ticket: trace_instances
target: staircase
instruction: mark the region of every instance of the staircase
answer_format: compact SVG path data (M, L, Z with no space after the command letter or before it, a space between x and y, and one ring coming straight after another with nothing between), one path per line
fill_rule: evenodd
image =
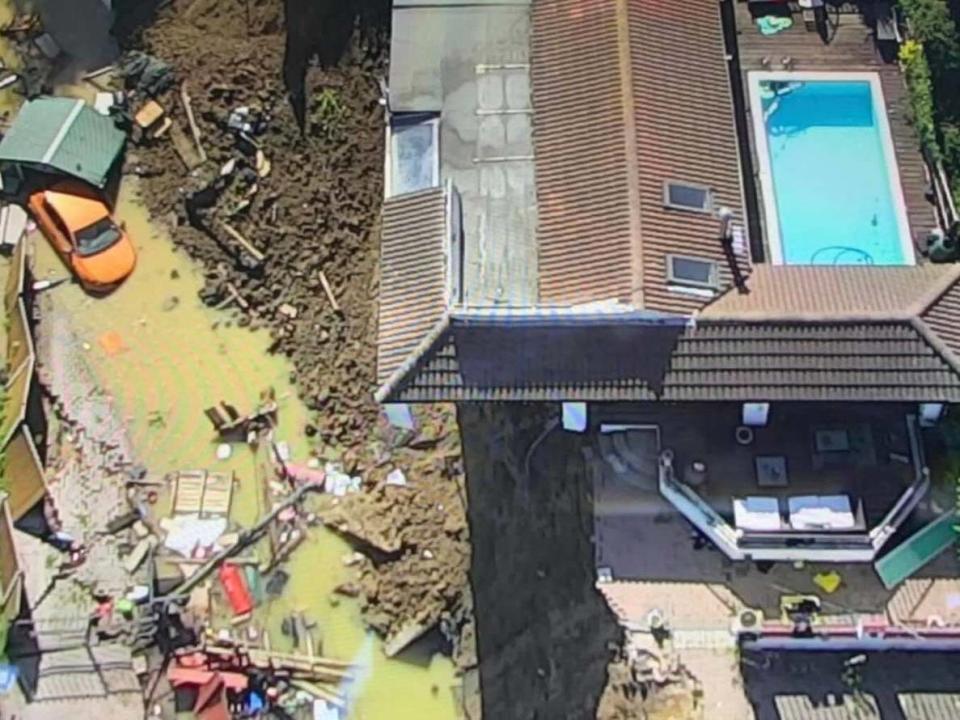
M611 473L620 481L640 489L656 492L658 487L658 451L656 434L651 430L628 430L619 432L597 434L594 441L597 454L602 458L606 471Z

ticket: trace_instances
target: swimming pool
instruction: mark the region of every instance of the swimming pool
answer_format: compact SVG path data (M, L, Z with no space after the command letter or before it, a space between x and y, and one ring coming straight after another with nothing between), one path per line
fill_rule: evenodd
M772 261L779 264L888 265L915 264L899 177L879 80L875 73L839 73L753 72L749 73L751 101L768 242Z

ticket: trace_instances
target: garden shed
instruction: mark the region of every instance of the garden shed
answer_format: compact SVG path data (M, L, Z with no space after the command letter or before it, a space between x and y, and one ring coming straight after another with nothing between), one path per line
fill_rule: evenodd
M105 188L120 157L126 140L125 132L117 128L112 118L99 114L82 100L62 97L41 97L25 103L0 143L0 174L5 191L16 194L26 169L75 177L99 189Z

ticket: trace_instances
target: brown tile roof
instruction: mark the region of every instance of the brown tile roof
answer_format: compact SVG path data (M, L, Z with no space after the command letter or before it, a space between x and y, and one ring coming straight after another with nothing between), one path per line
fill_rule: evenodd
M443 189L437 188L391 198L384 203L382 214L377 377L380 384L384 383L400 368L446 311L446 269L445 246L447 235L446 197Z
M415 368L391 389L392 401L546 401L569 400L618 401L642 400L685 401L827 401L960 401L960 371L911 320L860 322L702 322L693 327L662 326L637 317L559 319L548 315L511 322L453 313L450 325L424 354ZM625 354L621 346L650 349L643 353Z
M775 716L781 720L882 720L883 716L875 695L860 691L857 695L841 695L839 704L831 705L816 703L808 695L798 694L794 695L780 694L774 696Z
M926 309L921 313L920 318L933 335L942 343L941 351L952 356L955 362L960 362L960 282L953 284L944 292L932 301Z
M910 317L919 313L960 276L960 267L953 265L926 264L915 266L834 266L756 265L747 284L749 292L744 294L732 289L703 309L699 316L704 319L771 320L831 320L874 319L885 320Z
M632 243L639 238L638 192L631 192L631 168L635 173L636 165L628 160L628 137L624 125L632 119L624 104L629 90L622 78L617 2L606 0L561 0L554 2L540 0L533 4L531 46L531 80L534 110L535 171L537 189L540 297L545 302L584 302L614 297L630 300L634 283L633 259L639 252Z
M612 298L660 311L689 312L705 304L705 298L675 292L667 288L665 254L678 253L720 261L723 282L731 278L717 236L718 224L713 216L663 208L663 182L672 179L712 187L716 204L728 207L741 219L741 193L736 140L718 5L712 2L674 3L651 0L543 0L534 3L531 55L535 157L538 194L540 299L545 304L572 304Z

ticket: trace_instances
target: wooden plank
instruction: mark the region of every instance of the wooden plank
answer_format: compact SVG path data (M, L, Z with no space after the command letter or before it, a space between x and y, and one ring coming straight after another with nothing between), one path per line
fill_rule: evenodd
M169 130L169 135L175 151L189 172L199 166L203 161L197 153L191 141L187 137L178 123L173 123Z
M201 471L183 471L177 473L173 507L173 514L195 514L200 512L202 507L202 493L205 474Z
M25 210L21 206L12 204L6 204L0 211L0 244L12 247L16 245L20 241L26 230L27 222L27 215Z
M205 482L205 489L201 512L205 515L212 515L223 516L228 515L232 499L233 485L232 475L225 473L209 473Z
M291 685L331 704L342 710L346 708L346 702L334 691L319 685L304 680L292 679Z
M324 291L334 311L339 313L341 309L332 290L332 288L324 272L320 269L319 274L320 280Z
M196 146L197 152L202 161L206 161L207 157L202 144L200 131L195 119L192 107L191 98L187 90L186 83L182 83L180 90L180 96L194 141Z
M224 230L252 256L258 262L262 262L265 258L264 254L259 250L246 238L230 224L226 222L221 223Z
M148 129L160 120L164 116L165 112L162 106L154 100L149 100L135 115L134 120L139 127L145 130Z

